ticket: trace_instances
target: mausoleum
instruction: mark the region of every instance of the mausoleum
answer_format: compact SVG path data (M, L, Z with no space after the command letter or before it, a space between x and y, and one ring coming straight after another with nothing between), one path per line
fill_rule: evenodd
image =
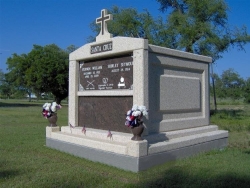
M114 37L107 30L107 21L112 20L112 16L104 8L101 12L101 17L96 19L96 22L101 24L101 30L95 42L86 44L70 54L69 59L69 92L68 125L60 127L46 127L46 146L94 161L96 161L127 170L137 172L169 161L207 151L227 146L228 132L220 129L215 125L210 125L209 88L209 65L212 58L148 44L148 39L124 37ZM124 125L126 112L135 104L144 105L149 109L148 115L144 117L143 141L130 140L132 136L130 128Z

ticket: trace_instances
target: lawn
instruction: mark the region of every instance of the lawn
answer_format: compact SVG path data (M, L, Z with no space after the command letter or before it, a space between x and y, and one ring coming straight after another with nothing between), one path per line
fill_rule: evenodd
M132 173L102 164L93 162L51 149L45 146L45 128L48 124L47 120L42 117L41 112L43 102L31 102L12 100L0 100L0 187L68 187L144 187L241 187L239 188L249 187L250 181L250 105L239 104L235 105L219 105L218 112L213 114L211 118L211 123L219 125L221 129L226 129L230 131L229 143L228 147L222 150L216 150L161 165L139 173ZM66 104L58 113L58 126L67 125L67 117L68 109Z

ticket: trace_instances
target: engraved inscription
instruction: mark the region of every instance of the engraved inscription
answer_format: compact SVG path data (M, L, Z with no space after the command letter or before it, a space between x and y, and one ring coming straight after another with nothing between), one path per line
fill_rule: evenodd
M112 51L112 42L107 42L109 43L98 44L100 45L95 45L91 46L90 51L91 54L99 53L107 51Z
M133 59L130 54L126 56L122 56L103 60L99 60L88 62L80 62L80 69L79 90L100 90L123 89L133 89Z

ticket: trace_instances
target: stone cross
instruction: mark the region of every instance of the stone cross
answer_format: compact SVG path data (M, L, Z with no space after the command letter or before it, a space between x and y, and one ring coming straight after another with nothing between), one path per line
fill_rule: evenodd
M97 38L97 42L98 41L110 38L112 37L112 34L109 33L107 28L107 24L106 22L110 20L113 20L113 15L111 14L107 14L107 10L106 9L102 9L104 10L101 10L101 17L97 18L96 21L97 24L101 24L101 29L100 33L97 37L96 40Z

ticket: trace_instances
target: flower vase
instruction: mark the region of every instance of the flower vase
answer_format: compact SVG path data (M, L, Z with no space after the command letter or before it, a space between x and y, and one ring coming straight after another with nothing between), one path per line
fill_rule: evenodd
M142 132L143 134L144 127L143 123L140 123L139 126L131 127L131 130L133 134L133 138L132 136L131 140L138 141L143 140L141 136Z
M48 125L51 127L56 127L57 125L56 126L57 118L57 113L52 113L51 117L47 118L50 124Z

